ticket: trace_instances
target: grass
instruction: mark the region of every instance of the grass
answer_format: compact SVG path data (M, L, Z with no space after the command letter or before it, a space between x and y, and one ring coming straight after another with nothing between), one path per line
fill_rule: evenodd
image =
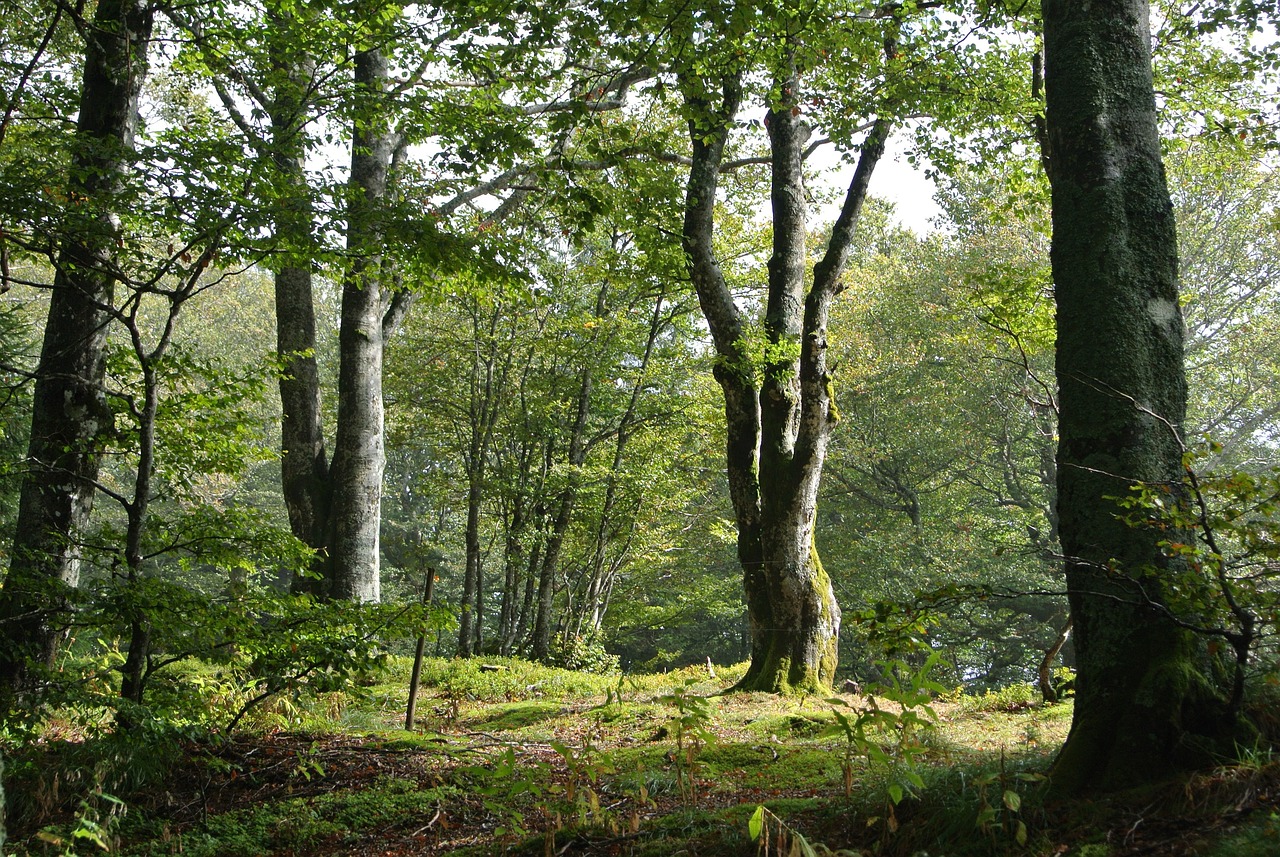
M401 728L408 667L404 661L358 697L331 696L288 716L311 727L307 732L263 730L216 744L174 744L169 750L183 761L143 772L145 755L113 752L114 764L137 776L113 775L129 811L123 814L105 797L78 803L66 791L71 766L78 766L81 794L92 785L93 743L53 741L18 761L18 787L47 796L44 807L16 814L17 853L103 853L86 830L117 853L223 855L419 854L496 855L558 853L581 855L730 855L754 853L747 823L758 805L768 807L773 845L803 840L813 846L884 855L1129 854L1118 831L1151 832L1142 845L1194 839L1198 854L1276 854L1280 767L1263 753L1253 763L1181 784L1168 793L1061 807L1042 804L1039 780L1070 725L1071 705L1028 705L1022 689L937 699L938 726L920 736L912 766L895 755L851 760L849 794L845 788L845 746L828 703L755 694L718 695L740 675L742 667L698 668L626 679L549 669L511 659L484 661L429 661L420 706L419 730ZM705 733L682 755L677 746L679 695L715 696L691 722Z

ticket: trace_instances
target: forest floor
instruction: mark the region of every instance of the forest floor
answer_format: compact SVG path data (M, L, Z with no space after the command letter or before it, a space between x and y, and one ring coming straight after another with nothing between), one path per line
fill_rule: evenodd
M489 672L440 666L420 695L418 728L403 731L404 685L397 680L367 689L360 701L334 694L317 710L264 711L259 727L217 744L193 743L175 749L160 780L125 800L84 801L69 817L9 844L10 853L96 853L215 855L763 855L849 854L922 855L1017 854L1129 857L1133 855L1270 855L1280 853L1280 766L1266 757L1154 790L1092 802L1047 805L1040 796L1044 772L1069 728L1071 704L1035 705L1029 687L972 697L956 693L930 702L936 725L919 729L888 699L846 694L832 699L786 699L760 694L720 694L736 677L732 670L694 669L627 682L500 661ZM847 731L834 712L855 726L858 712L879 709L881 730ZM35 787L57 791L58 764L50 763ZM272 719L294 722L294 729L269 728Z

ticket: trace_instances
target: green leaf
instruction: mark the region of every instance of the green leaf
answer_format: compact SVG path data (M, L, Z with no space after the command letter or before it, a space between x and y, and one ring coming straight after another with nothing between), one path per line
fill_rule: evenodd
M1018 812L1021 805L1021 800L1020 796L1016 791L1010 790L1005 790L1003 794L1003 803L1011 812Z
M753 813L749 821L749 836L754 842L760 839L763 832L765 807L760 804Z

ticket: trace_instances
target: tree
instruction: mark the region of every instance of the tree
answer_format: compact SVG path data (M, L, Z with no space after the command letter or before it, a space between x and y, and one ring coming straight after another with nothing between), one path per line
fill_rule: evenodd
M692 155L682 238L691 274L719 359L714 372L725 396L728 477L738 530L738 553L743 569L752 640L751 666L738 687L749 690L815 692L832 683L836 664L841 611L812 539L816 500L828 439L838 417L831 407L832 377L826 360L828 316L832 299L844 288L840 280L873 170L884 151L891 121L883 115L873 122L823 259L816 265L809 285L803 161L812 130L801 115L800 38L796 32L787 39L786 56L775 77L766 120L771 151L774 236L764 317L764 360L756 366L747 327L718 261L714 244L718 179L743 95L743 69L729 67L711 81L687 68L679 82L688 112Z
M1049 176L1052 189L1053 244L1051 254L1057 301L1057 376L1060 392L1058 503L1079 675L1072 730L1053 770L1053 788L1060 794L1125 786L1206 761L1231 740L1234 724L1224 717L1224 700L1205 671L1206 655L1200 640L1166 611L1164 587L1179 560L1165 555L1157 531L1126 526L1119 518L1116 501L1138 482L1177 489L1183 473L1182 427L1186 397L1174 219L1161 158L1151 66L1147 0L1111 0L1087 4L1045 0L1044 21Z
M154 7L126 0L105 0L97 5L92 23L84 26L86 36L79 111L72 159L64 187L64 226L33 400L32 426L10 571L0 597L0 687L17 692L33 683L32 666L50 666L56 653L69 590L78 584L80 565L79 541L93 505L101 438L112 430L103 390L106 332L115 286L123 186L130 171L139 100L146 73Z
M745 690L814 691L829 684L834 674L841 613L813 540L816 502L827 446L838 414L831 408L835 369L828 363L828 320L833 299L845 288L843 275L871 177L892 129L903 114L930 115L958 130L977 112L954 95L954 76L961 73L990 80L999 73L1000 46L991 42L979 50L949 17L911 6L887 6L867 15L851 14L839 4L815 3L767 9L740 4L721 22L719 11L690 10L671 29L677 41L674 66L689 125L691 156L682 239L692 280L718 356L714 372L725 396L727 474L736 522L752 638L752 664L739 686ZM764 104L773 236L760 324L753 324L757 306L737 303L716 251L719 175L745 163L729 156L732 136L746 125L738 116L755 85ZM810 268L805 158L828 139L856 163L839 215L825 237L823 257Z

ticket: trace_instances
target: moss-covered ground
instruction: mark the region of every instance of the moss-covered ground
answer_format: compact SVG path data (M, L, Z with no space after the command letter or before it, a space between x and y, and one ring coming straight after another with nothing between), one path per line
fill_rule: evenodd
M846 694L843 704L758 694L722 694L742 673L742 666L621 679L546 669L517 661L429 662L414 731L402 728L408 665L402 664L358 699L334 695L317 708L263 710L256 722L223 742L192 741L134 794L60 801L73 753L51 741L45 765L28 766L22 785L44 797L24 801L26 815L11 820L9 853L244 855L786 855L802 839L817 854L917 855L1022 854L1115 857L1140 854L1267 855L1280 853L1280 767L1262 753L1248 765L1203 774L1158 790L1085 803L1047 804L1041 798L1043 775L1070 725L1071 703L1044 707L1024 688L978 697L957 694L933 701L937 725L905 736L870 729L865 735L882 754L851 741L832 711L852 716L873 706L893 713L892 701Z

